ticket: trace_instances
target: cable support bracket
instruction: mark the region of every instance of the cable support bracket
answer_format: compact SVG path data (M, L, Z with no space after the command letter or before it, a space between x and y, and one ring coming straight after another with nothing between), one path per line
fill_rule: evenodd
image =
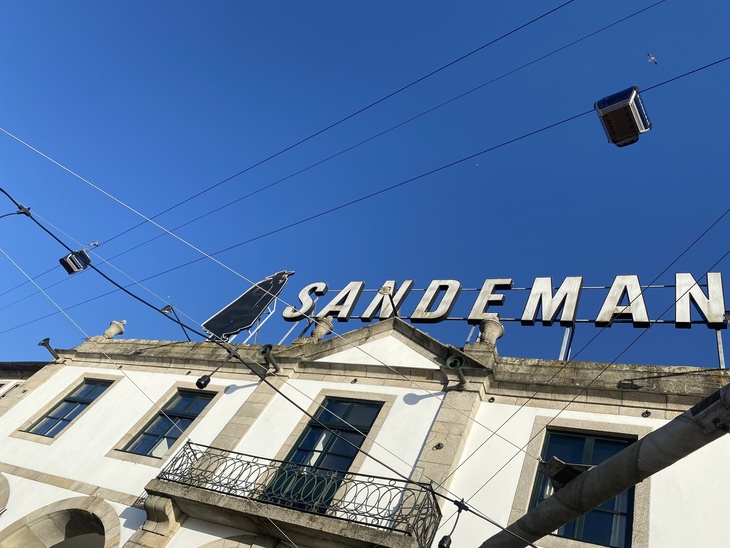
M243 363L245 363L238 352L238 351L233 348L230 345L226 344L224 346L225 349L228 353L228 360L236 359Z
M458 512L459 513L462 511L467 511L469 513L470 509L463 499L459 500L453 500L452 502L457 506Z

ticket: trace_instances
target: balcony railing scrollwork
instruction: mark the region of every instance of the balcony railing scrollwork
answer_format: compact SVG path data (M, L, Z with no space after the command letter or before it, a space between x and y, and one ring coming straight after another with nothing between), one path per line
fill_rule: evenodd
M179 483L233 496L348 521L413 536L420 548L425 548L431 545L442 514L429 484L382 477L361 475L300 464L263 458L188 442L158 475L158 479Z

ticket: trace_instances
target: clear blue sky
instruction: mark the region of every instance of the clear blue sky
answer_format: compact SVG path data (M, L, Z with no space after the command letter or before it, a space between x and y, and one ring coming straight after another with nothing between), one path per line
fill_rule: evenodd
M720 1L697 4L669 0L496 81L489 82L654 3L577 0L333 128L156 218L156 222L207 254L240 244L208 261L199 252L151 224L127 231L142 220L119 201L150 217L242 171L552 9L562 2L444 2L316 3L46 2L6 2L0 5L0 127L78 175L70 173L4 133L0 134L0 185L73 248L98 240L93 263L124 286L141 280L130 289L157 306L172 302L185 322L200 324L255 282L282 269L297 271L281 298L295 305L300 287L322 280L334 291L357 279L376 290L385 280L414 279L420 289L434 279L458 279L465 288L478 288L486 278L512 277L516 287L529 287L537 276L583 276L586 286L608 286L618 274L637 274L644 285L652 281L729 208L727 125L730 117L728 61L649 90L642 97L655 128L623 150L609 144L593 112L292 228L281 228L593 109L595 100L635 84L644 90L730 55L727 33L730 5ZM69 348L104 330L111 320L127 320L125 336L144 339L183 340L182 330L89 271L69 277L57 263L64 249L23 216L1 218L0 248L64 309L75 325L4 256L0 256L0 360L44 360L49 356L36 342L47 336L57 348ZM622 354L642 330L618 324L593 340L576 359L716 367L715 332L700 325L684 331L665 325L655 326ZM714 266L728 250L729 218L725 218L655 282L673 285L675 272L692 272L698 280L709 268L730 275L727 259ZM557 358L564 329L506 322L506 335L497 343L502 356ZM674 318L673 290L655 290L645 296L651 319ZM461 347L470 329L463 321L420 327L445 341ZM479 86L484 87L297 175L278 181ZM584 291L578 317L595 318L606 291ZM279 316L282 304L258 340L276 344L289 327ZM528 292L511 291L501 312L506 317L519 317ZM574 353L600 332L591 324L578 325ZM466 315L476 294L465 290L454 313ZM335 325L339 334L363 325L355 320ZM4 196L0 213L15 211ZM191 220L234 202L229 206L188 225Z

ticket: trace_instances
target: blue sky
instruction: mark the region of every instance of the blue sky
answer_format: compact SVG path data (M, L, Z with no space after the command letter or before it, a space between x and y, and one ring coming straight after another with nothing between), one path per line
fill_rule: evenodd
M682 254L728 207L726 123L729 119L730 61L669 81L730 55L726 31L730 8L725 2L693 3L668 0L629 18L653 1L600 3L577 0L292 149L285 149L556 7L562 3L420 2L342 3L130 2L114 5L77 1L58 3L7 2L0 5L0 129L0 185L73 249L97 241L93 263L121 284L156 306L172 303L186 323L198 326L255 282L282 269L297 271L280 297L295 305L300 288L315 281L327 281L331 295L355 279L375 291L384 281L413 279L422 290L434 279L459 279L465 288L479 288L486 278L513 278L515 287L530 287L536 277L584 276L585 286L609 286L617 275L635 274L645 283L671 284L676 272L728 271L727 217ZM184 335L176 325L119 291L90 269L70 277L57 264L65 250L27 218L0 218L0 341L3 360L45 360L49 355L36 342L47 336L55 348L71 348L117 320L126 319L126 337L182 341ZM717 367L715 332L699 324L688 331L660 324L645 332L623 324L601 331L589 323L578 325L573 348L583 360ZM426 173L591 110L596 100L632 85L648 90L642 96L654 128L634 145L620 149L608 143L596 115L590 113L423 177ZM564 329L507 322L497 348L505 356L557 358ZM464 321L418 326L444 341L461 347L470 330ZM650 318L674 319L672 288L646 294ZM291 326L281 319L282 303L259 335L259 342L277 343ZM607 291L584 290L577 317L594 319ZM519 318L528 292L508 291L502 316ZM465 316L477 293L464 290L453 314ZM186 201L154 220L178 239L151 223L129 230L142 220L132 209L149 217ZM326 214L319 214L416 177L412 182ZM626 20L549 56L554 51L628 16ZM364 325L353 320L335 325L339 334ZM370 298L365 293L357 310L361 313ZM8 199L0 213L15 211ZM416 293L402 309L412 311ZM20 269L47 293L40 292Z

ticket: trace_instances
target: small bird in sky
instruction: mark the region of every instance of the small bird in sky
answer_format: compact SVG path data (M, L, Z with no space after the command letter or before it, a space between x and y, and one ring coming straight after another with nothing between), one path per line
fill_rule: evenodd
M658 63L656 59L652 54L649 53L647 54L648 58L648 62L653 62L656 66Z

